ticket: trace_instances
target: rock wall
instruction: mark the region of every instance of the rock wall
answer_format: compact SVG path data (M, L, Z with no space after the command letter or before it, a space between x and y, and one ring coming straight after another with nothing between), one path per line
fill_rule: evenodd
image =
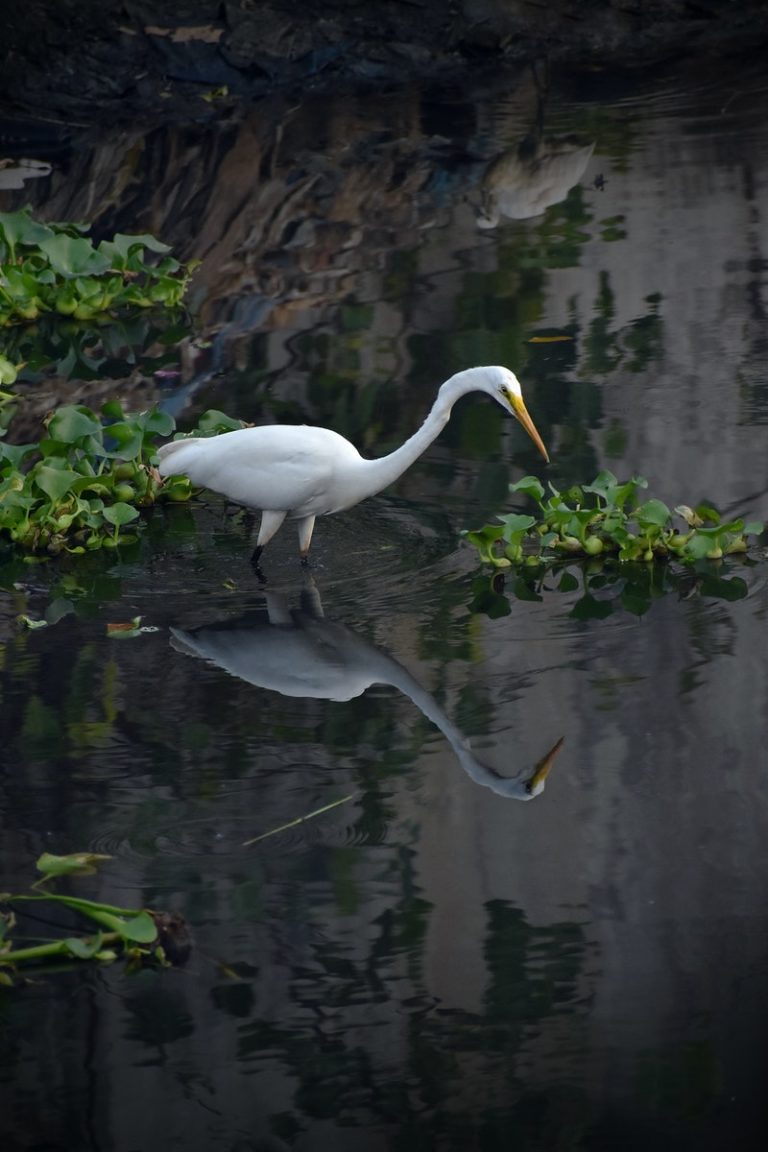
M768 41L768 8L762 0L726 3L715 0L639 0L635 4L619 0L388 0L387 4L345 0L254 3L250 0L190 0L180 3L141 0L32 0L15 6L4 22L0 62L0 110L90 123L103 119L212 118L239 104L279 91L295 93L341 85L389 86L426 78L455 78L467 69L491 68L497 60L545 58L597 64L659 59L676 52L716 55L758 46Z

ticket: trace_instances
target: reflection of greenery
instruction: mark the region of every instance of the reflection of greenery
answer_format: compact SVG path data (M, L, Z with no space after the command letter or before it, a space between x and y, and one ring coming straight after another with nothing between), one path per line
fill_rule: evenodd
M10 329L3 336L3 349L7 357L15 363L24 362L24 378L35 377L45 370L52 370L60 377L87 381L123 377L130 368L137 366L148 375L168 364L178 362L177 344L187 333L189 326L171 313L158 314L154 312L97 323L43 316L36 325Z
M620 366L635 374L644 371L661 357L663 332L659 309L661 298L659 294L651 294L645 298L648 305L648 312L617 331L613 326L615 311L614 295L607 272L601 272L598 292L593 311L594 316L582 341L585 354L583 370L586 375L607 375Z
M672 594L681 599L700 598L731 602L748 597L748 585L731 565L700 563L690 570L676 570L668 566L631 563L615 566L599 561L561 565L544 576L529 569L518 569L506 582L499 574L491 580L478 578L473 585L474 593L469 609L494 619L510 613L509 594L521 601L540 601L554 594L582 593L571 605L569 615L577 620L602 619L622 611L639 616L649 611L657 599Z
M546 270L574 267L580 263L582 247L591 238L586 229L593 219L585 204L583 187L576 185L568 193L565 199L547 209L540 223L534 228L520 231L516 263L522 267L539 267Z
M583 930L572 921L532 929L522 911L502 900L493 900L487 904L488 928L485 944L485 956L490 979L486 997L488 1020L504 1030L511 1025L516 1029L517 1047L524 1024L550 1016L557 1008L576 1000L578 979L583 967L585 945ZM509 1036L501 1041L506 1048Z

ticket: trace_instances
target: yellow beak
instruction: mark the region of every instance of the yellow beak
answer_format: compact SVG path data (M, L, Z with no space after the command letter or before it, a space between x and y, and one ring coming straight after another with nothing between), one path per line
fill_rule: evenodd
M537 430L527 410L524 402L522 398L510 392L508 396L509 401L513 414L517 419L528 434L547 463L549 463L549 455Z
M561 737L545 756L537 763L533 774L526 784L527 791L535 795L541 790L554 762L555 757L560 750L564 742L564 737Z

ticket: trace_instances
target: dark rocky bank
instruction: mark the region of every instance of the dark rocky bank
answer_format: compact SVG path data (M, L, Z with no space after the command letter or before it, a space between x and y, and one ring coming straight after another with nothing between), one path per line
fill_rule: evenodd
M292 3L287 0L184 0L180 3L134 0L29 0L6 10L0 56L0 110L8 117L28 116L86 124L137 119L206 119L277 92L292 97L334 86L396 86L424 80L457 80L470 68L475 73L504 63L540 59L591 67L643 64L678 56L699 59L703 70L715 59L755 50L768 41L768 5L762 0L446 0L389 0L379 3L344 0Z

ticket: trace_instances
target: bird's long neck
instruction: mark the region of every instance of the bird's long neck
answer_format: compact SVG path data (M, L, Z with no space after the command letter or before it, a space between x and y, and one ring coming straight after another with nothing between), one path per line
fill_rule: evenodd
M381 458L363 461L361 471L365 481L365 496L370 496L382 490L399 478L421 455L436 438L448 422L453 405L459 398L477 387L476 378L481 375L481 370L468 369L453 376L442 385L432 408L420 428L396 450Z

